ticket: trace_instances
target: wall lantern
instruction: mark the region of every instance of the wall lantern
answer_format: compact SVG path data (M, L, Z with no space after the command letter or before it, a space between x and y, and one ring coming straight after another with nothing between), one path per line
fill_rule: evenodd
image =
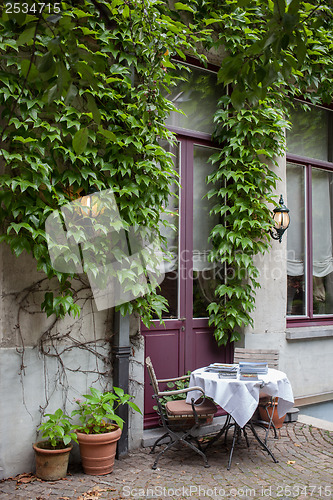
M273 239L278 240L281 244L283 234L289 226L290 222L289 209L285 206L282 195L281 193L279 201L279 207L274 208L273 213L274 226L273 231L270 229L270 233Z

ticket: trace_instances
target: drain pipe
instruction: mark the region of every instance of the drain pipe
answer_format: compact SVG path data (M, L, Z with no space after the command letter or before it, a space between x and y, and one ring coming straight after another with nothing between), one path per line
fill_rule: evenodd
M128 313L124 318L120 313L115 311L114 314L114 332L112 352L113 368L113 386L123 389L125 393L129 393L129 359L131 352L129 336L129 327L130 323ZM117 415L121 417L124 421L124 423L121 437L118 442L116 458L120 458L128 454L128 420L129 418L128 405L121 405L117 411Z

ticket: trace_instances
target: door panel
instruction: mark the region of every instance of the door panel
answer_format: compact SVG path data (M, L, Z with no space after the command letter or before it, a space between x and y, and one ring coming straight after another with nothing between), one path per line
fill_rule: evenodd
M142 332L145 338L145 357L150 356L153 363L157 378L172 378L184 373L184 365L181 346L181 324L176 329L169 326L165 330L159 327L159 331L151 330L147 330ZM153 392L147 370L145 367L145 382L144 404L145 428L154 427L158 424L157 414L153 408L155 403L152 397ZM159 387L164 390L165 384Z
M226 347L222 348L218 348L216 341L213 334L212 328L206 326L204 327L193 327L193 342L195 346L194 351L194 358L193 369L208 365L215 362L232 362L233 356L233 351L230 344Z

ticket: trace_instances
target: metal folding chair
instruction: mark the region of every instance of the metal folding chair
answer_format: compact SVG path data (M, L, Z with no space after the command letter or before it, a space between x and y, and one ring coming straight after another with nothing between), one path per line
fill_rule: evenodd
M209 467L207 458L201 447L200 443L197 438L193 433L211 417L217 412L217 406L210 400L205 398L204 391L199 387L194 387L169 391L160 391L159 387L159 383L174 382L180 380L189 379L189 376L180 377L168 379L157 379L155 373L150 357L146 357L146 364L154 393L152 397L156 400L157 406L157 413L159 414L165 433L155 441L151 451L153 453L157 445L167 437L170 441L157 456L151 469L156 469L160 457L169 449L179 443L181 443L190 448L202 457L204 462L204 467ZM167 402L164 408L161 401L162 396L167 396L189 392L192 391L200 391L202 395L198 401L195 401L193 397L190 405L184 400L176 400Z

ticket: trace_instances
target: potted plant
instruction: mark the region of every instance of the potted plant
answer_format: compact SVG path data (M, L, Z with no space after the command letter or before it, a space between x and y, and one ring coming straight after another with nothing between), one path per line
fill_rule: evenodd
M46 440L37 442L32 446L35 452L36 464L36 476L41 479L51 481L60 479L66 476L68 467L69 455L72 448L71 441L72 439L77 442L77 437L71 422L71 417L65 415L63 411L59 408L52 414L46 414L47 419L38 429Z
M72 415L79 415L82 425L76 428L76 432L78 440L83 468L85 473L93 475L101 475L111 473L113 469L117 444L117 442L120 438L124 421L116 413L117 408L123 404L127 404L136 411L141 412L137 405L130 400L132 396L125 394L123 390L113 386L113 392L103 392L94 388L90 388L91 394L84 395L85 400L77 400L78 408L72 412Z

